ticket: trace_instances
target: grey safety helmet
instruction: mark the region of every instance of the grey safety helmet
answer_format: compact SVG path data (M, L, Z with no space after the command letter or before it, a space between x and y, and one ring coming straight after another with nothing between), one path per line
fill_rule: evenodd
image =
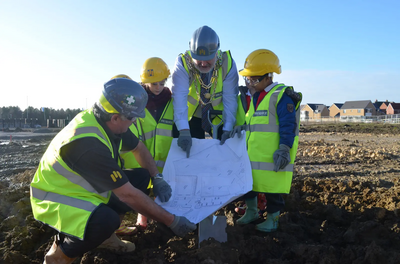
M202 26L194 32L192 37L189 43L189 48L191 52L192 59L198 60L205 61L213 59L220 46L220 42L218 36L214 30L207 26Z
M100 97L98 104L103 111L107 113L112 113L121 114L130 119L136 117L145 118L145 109L148 99L147 93L142 86L138 83L132 80L125 78L114 78L104 84L104 88Z

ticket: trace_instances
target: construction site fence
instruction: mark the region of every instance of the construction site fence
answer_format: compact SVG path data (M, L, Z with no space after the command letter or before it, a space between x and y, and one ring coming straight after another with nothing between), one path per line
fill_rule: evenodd
M396 124L400 124L400 114L395 114L393 115L365 116L353 116L331 117L324 117L313 119L301 118L301 123L305 124L310 123L347 123L351 122L362 123L379 123ZM70 120L66 119L47 119L45 124L41 123L44 121L33 118L9 118L5 119L0 119L0 129L11 128L38 128L42 127L55 128L62 128L69 124Z
M36 118L8 118L6 119L0 119L0 129L11 128L19 128L23 129L47 127L50 128L62 128L66 126L70 120L66 119L47 119L45 123L46 124L43 124L43 120L39 120Z
M395 114L394 115L390 115L368 116L353 116L331 117L323 117L315 119L311 119L303 118L301 119L301 123L306 123L304 124L311 123L349 123L353 122L358 123L379 123L396 124L400 124L400 114Z

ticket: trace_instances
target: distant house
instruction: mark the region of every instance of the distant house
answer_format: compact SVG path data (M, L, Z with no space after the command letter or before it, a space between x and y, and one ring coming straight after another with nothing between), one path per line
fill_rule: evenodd
M376 115L377 112L374 104L369 100L365 100L361 101L346 101L343 105L340 110L340 114L341 118L348 116L371 116Z
M387 115L400 114L400 103L389 103L388 108L387 106L386 113Z
M324 117L329 117L329 111L325 104L311 104L307 103L301 107L301 111L300 114L301 120L319 120Z
M379 101L376 99L374 103L373 103L377 109L380 109L380 106L386 101Z
M381 110L380 108L384 102L383 101L379 101L375 100L375 102L373 104L375 107L377 114L378 115L384 115L386 114L386 110Z
M343 103L333 103L329 108L329 116L332 117L336 117L340 116L340 109L343 105Z
M386 110L390 103L395 103L393 102L389 102L388 100L384 101L381 101L375 100L374 105L379 109L377 114L379 114L379 110L381 114L386 114Z

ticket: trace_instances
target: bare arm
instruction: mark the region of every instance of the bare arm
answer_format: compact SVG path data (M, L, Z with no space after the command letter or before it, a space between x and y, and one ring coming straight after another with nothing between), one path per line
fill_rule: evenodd
M141 167L147 169L152 177L159 173L155 162L152 156L149 151L146 147L143 142L139 141L139 142L136 148L132 150L132 152L135 157L135 158Z
M129 181L127 183L120 187L113 190L114 194L123 202L130 206L134 210L144 215L149 218L153 219L157 221L166 224L164 225L170 226L174 220L174 215L168 212L154 202L154 201L141 191L132 186Z

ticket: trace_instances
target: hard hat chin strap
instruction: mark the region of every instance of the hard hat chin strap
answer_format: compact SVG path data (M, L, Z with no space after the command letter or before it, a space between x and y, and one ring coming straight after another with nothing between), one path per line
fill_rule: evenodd
M268 77L270 77L272 82L273 78L273 73L271 72L272 73L268 73Z

